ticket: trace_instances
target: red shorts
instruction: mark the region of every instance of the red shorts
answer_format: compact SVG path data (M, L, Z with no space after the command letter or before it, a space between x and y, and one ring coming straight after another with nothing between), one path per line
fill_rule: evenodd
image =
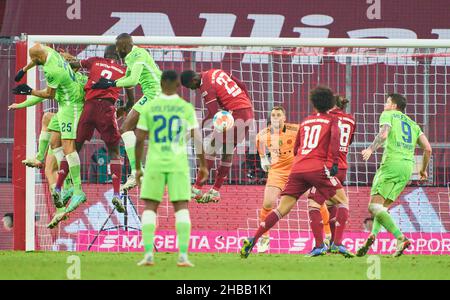
M321 194L317 201L320 205L324 203L326 199L329 199L335 195L337 190L342 188L340 181L334 177L328 177L325 172L325 169L315 171L311 172L299 173L291 173L284 189L281 193L281 196L286 195L292 196L298 199L299 197L311 188L315 187L317 195ZM321 203L318 202L324 199Z
M313 186L310 190L308 197L309 198L320 204L324 203L325 201L329 199L330 198L324 199L323 200L323 196L321 194L317 193L317 189L314 187ZM334 177L336 178L340 181L341 185L345 182L346 177L347 169L339 169L337 175Z
M252 108L246 108L237 110L231 112L234 119L234 125L233 130L228 130L221 134L216 132L214 134L215 145L222 144L224 147L224 153L231 154L235 151L234 150L239 143L243 142L248 135L249 130L254 128L254 113Z
M103 141L109 146L119 146L121 137L116 117L116 110L115 106L111 101L103 99L93 99L85 102L84 108L79 121L77 132L77 136L76 143L83 143L92 139L95 128L99 132Z

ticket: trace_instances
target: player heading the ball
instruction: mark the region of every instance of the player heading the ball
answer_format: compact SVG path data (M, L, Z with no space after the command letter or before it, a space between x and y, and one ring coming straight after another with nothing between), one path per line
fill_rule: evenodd
M231 168L234 150L238 144L244 141L249 129L254 127L254 115L253 106L248 92L244 84L235 77L220 69L211 69L201 73L190 70L182 71L181 78L181 82L184 87L194 90L199 89L205 106L207 110L206 116L202 122L202 129L210 122L216 113L221 110L225 110L231 113L234 119L234 127L224 132L213 131L210 146L205 149L207 153L206 157L208 170L214 167L216 155L221 153L221 161L216 173L214 185L208 192L203 195L201 190L203 183L198 175L192 190L192 198L199 203L217 202L221 200L219 191Z

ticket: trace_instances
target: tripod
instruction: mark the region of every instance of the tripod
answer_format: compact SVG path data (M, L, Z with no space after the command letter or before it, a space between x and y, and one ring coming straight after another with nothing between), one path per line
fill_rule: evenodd
M116 210L115 206L108 216L95 236L91 242L88 248L88 252L90 250L92 246L98 238L98 237L102 231L107 231L115 229L119 229L124 228L125 231L128 231L130 229L139 231L141 229L129 226L128 225L128 202L129 202L139 220L140 221L141 221L136 209L136 208L128 194L128 191L123 191L123 194L121 195L121 199L123 202L125 208L123 225L120 224L115 226L105 228L106 225Z

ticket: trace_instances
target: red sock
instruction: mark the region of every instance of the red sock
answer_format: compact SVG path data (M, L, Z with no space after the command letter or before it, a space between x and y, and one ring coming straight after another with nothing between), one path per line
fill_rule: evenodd
M67 161L65 158L61 161L60 166L60 168L59 168L57 181L56 186L57 189L61 190L62 187L64 183L64 181L69 173L69 166Z
M336 216L337 210L336 205L332 205L334 206L328 206L329 216L329 224L331 232L331 240L333 243L335 236L335 232Z
M281 214L277 211L279 210L274 209L266 218L265 221L261 223L254 237L254 244L256 244L260 237L267 231L271 228L281 219Z
M310 226L314 236L315 240L315 247L318 247L323 244L324 237L323 236L323 223L322 216L320 212L320 209L314 208L310 208L309 210Z
M112 182L114 193L115 194L120 194L120 187L122 166L121 159L114 159L116 160L111 160L110 165L112 177Z
M335 234L334 241L335 245L341 245L342 243L343 235L349 215L349 211L348 208L340 204L337 209L336 221Z
M211 156L205 156L207 164L207 165L208 170L210 170L214 167L215 161L215 157ZM204 182L201 182L200 178L197 172L196 180L194 184L194 187L198 189L201 189L202 185L203 187Z
M262 208L260 211L259 218L259 222L261 223L265 221L267 216L271 213L273 209L267 209L263 207ZM263 235L269 235L269 231L268 231Z
M232 166L232 162L223 162L222 160L221 164L216 173L214 187L213 185L213 189L217 191L218 190L220 189L228 175L231 167Z

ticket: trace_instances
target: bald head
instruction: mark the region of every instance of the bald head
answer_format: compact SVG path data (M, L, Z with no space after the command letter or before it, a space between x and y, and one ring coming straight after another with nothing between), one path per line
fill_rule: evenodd
M130 53L133 47L133 42L132 37L130 34L126 33L122 33L116 37L116 50L120 57L123 58L129 53Z
M41 44L37 43L29 49L29 50L30 59L37 65L41 65L45 64L47 57L48 54L47 51Z

